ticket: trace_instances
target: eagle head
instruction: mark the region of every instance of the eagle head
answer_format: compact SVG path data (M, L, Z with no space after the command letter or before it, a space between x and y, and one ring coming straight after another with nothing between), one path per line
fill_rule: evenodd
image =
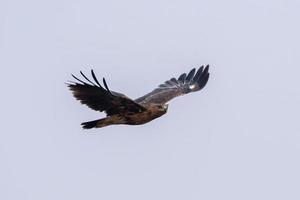
M162 112L166 113L168 109L168 104L164 104L162 105L157 105L157 109Z

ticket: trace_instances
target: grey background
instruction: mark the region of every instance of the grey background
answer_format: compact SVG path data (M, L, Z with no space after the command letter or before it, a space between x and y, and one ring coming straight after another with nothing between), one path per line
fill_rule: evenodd
M0 200L29 200L136 199L150 200L155 199L215 199L242 200L249 199L300 199L300 163L299 159L300 129L299 121L300 105L299 55L300 56L299 0L259 0L239 1L235 0L185 1L172 0L133 1L82 1L60 0L49 1L27 0L1 0L0 6L1 125L0 142ZM104 116L81 105L71 96L64 83L71 78L70 73L78 74L80 69L87 73L92 67L99 77L105 76L111 89L124 93L133 98L143 95L162 82L202 64L211 64L211 79L203 91L172 100L168 114L144 126L117 126L85 131L79 126L82 121L92 120Z

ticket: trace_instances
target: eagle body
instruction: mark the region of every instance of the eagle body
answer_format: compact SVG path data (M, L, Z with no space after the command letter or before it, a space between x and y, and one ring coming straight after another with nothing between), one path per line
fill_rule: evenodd
M167 102L176 97L201 90L206 84L209 78L209 65L205 66L207 67L201 66L197 71L194 67L188 74L184 73L177 78L172 78L166 81L148 94L134 100L131 99L125 95L117 92L111 91L108 87L104 77L103 82L104 88L98 81L93 70L91 70L93 81L92 81L81 72L80 72L85 81L82 80L73 75L72 76L79 82L72 82L68 84L68 86L77 100L94 110L106 113L107 117L93 121L83 122L82 125L83 129L99 128L111 125L123 124L134 125L138 125L147 123L167 113L168 107Z
M132 125L139 125L147 123L167 113L167 107L165 106L163 107L155 105L149 105L145 111L137 112L139 113L129 112L121 114L115 114L102 119L97 120L89 122L86 122L82 123L84 129L85 127L86 129L96 127L94 128L99 128L111 125L123 124Z

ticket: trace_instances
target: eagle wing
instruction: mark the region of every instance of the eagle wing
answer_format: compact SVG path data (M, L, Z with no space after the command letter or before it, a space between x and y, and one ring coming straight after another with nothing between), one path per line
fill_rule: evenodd
M83 77L87 82L81 80L73 75L72 76L79 82L74 82L68 83L68 86L72 92L75 98L83 104L87 105L88 107L92 109L100 112L105 111L108 116L115 114L120 114L130 112L137 113L146 110L146 108L132 100L123 94L119 93L109 90L109 89L104 78L103 79L104 88L101 86L94 73L92 69L91 72L94 82L90 81L80 70L80 72Z
M209 65L205 66L207 67L201 66L197 71L194 67L188 74L184 73L179 76L178 79L174 78L171 79L167 81L163 84L159 85L159 87L155 89L151 92L135 100L135 102L136 102L142 105L153 104L164 104L174 98L178 96L184 95L191 92L195 92L200 90L205 86L208 81L209 77Z

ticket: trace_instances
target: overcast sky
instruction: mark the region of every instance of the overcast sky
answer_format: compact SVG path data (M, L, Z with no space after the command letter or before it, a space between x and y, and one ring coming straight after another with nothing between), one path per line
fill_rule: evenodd
M28 0L1 0L0 5L1 127L0 134L0 199L7 200L164 200L200 200L263 200L300 199L300 60L300 11L300 2L296 0L216 0L204 1L154 0L150 1L132 0L92 1L54 0L50 1ZM140 97L171 77L177 77L182 73L203 64L210 64L211 77L204 90L174 100L170 103L168 113L160 118L142 126L112 126L101 129L83 130L79 123L104 117L104 113L98 113L82 105L74 99L64 83L72 79L70 73L77 74L81 70L87 73L93 68L99 78L104 76L112 90L124 93L133 98Z

